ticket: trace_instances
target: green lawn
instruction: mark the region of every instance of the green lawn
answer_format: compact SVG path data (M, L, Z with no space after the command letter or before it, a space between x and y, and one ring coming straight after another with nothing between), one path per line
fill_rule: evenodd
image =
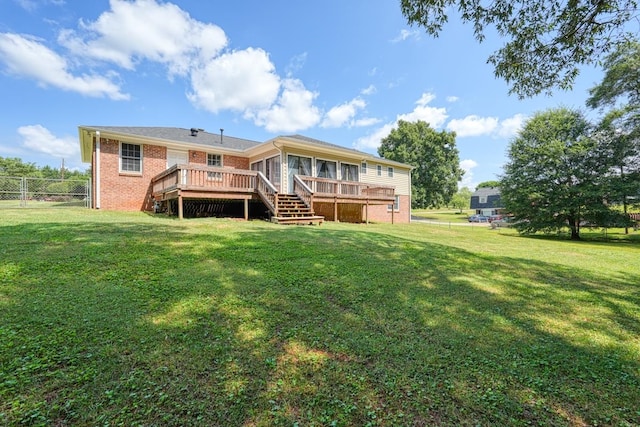
M419 218L434 221L442 222L461 223L459 222L468 223L468 216L473 215L476 211L468 209L460 211L459 209L412 209L412 215Z
M640 425L640 245L632 242L573 242L563 239L519 237L513 230L427 225L362 225L326 223L319 227L274 225L265 222L218 219L178 220L161 216L76 209L65 210L0 210L0 425L324 426L515 425Z

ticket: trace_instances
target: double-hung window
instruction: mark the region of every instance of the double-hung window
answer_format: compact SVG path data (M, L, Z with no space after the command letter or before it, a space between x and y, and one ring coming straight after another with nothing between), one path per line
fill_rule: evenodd
M219 154L215 154L207 153L207 166L214 167L222 167L222 156ZM208 172L206 177L210 180L222 180L222 174L219 172Z
M393 204L389 204L387 207L387 211L391 212L392 208L395 212L399 212L400 208L400 202L399 195L395 195L395 199Z
M134 173L138 174L142 172L142 146L138 144L121 143L120 148L120 172L129 173Z
M392 167L388 167L388 177L392 178L394 175L394 168Z

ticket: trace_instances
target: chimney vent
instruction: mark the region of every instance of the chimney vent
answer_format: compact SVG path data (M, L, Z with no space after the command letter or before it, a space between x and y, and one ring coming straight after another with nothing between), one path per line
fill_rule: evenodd
M191 128L190 130L191 134L191 136L195 136L194 137L198 135L198 133L199 129L195 128Z
M224 129L222 128L220 128L220 143L223 144L223 135Z

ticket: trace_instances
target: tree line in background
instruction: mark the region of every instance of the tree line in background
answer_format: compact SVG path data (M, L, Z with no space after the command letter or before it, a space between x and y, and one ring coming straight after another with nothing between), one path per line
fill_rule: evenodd
M507 163L500 181L486 181L485 186L500 186L503 207L518 219L516 227L520 232L527 233L559 231L569 226L571 239L580 239L580 227L584 225L600 227L629 226L631 222L628 213L630 207L636 208L640 203L640 42L633 40L618 43L614 51L607 55L603 63L604 75L603 81L590 90L587 106L602 113L602 117L598 123L591 123L583 112L566 108L555 108L537 113L526 122L523 128L510 144ZM436 131L425 122L420 121L413 123L401 121L382 142L378 152L380 156L412 165L412 208L435 208L448 205L461 209L469 207L470 189L457 190L457 184L464 174L460 167L454 132Z
M48 166L39 167L33 163L24 162L18 158L8 158L0 157L0 176L11 177L29 177L34 178L57 179L80 180L85 180L90 178L90 171L76 171L63 168L55 168Z

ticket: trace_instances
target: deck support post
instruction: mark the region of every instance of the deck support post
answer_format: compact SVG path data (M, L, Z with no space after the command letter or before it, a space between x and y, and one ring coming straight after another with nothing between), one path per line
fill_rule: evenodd
M183 218L183 198L182 194L179 194L178 197L178 217L181 221Z
M334 197L334 220L335 222L339 222L338 217L338 204L337 197Z
M249 217L249 200L245 198L244 201L244 217L245 221L248 221Z
M391 223L394 224L394 216L395 208L394 203L390 206L392 206L391 213Z
M368 224L369 224L368 210L369 206L369 201L367 198L365 206L365 223Z

